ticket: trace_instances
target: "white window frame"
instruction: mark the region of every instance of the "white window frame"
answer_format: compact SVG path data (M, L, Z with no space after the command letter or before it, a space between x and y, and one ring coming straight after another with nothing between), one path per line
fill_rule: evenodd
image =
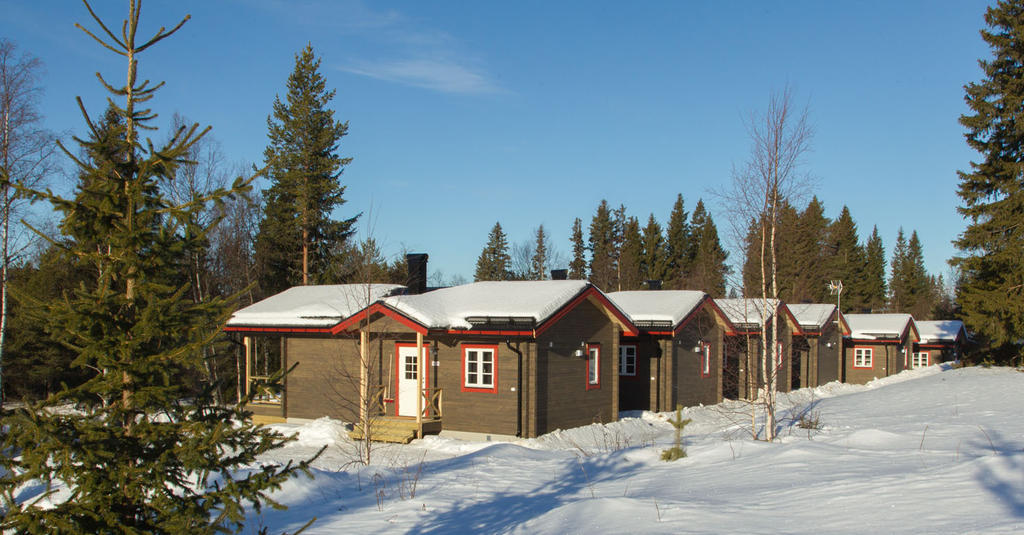
M853 368L873 368L873 348L867 347L854 347L854 353Z
M926 351L922 351L913 353L912 365L912 369L930 366L930 352Z
M598 344L587 344L587 383L586 388L587 390L600 388L600 352L601 346Z
M463 346L464 364L463 388L468 389L494 391L496 382L497 352L493 347L471 346ZM490 371L486 372L483 368L490 363ZM489 381L484 379L489 377Z
M619 376L636 376L637 351L637 345L620 345L620 355ZM631 355L629 350L633 350Z
M701 342L701 353L702 357L701 374L702 377L709 377L711 374L711 345L705 342Z

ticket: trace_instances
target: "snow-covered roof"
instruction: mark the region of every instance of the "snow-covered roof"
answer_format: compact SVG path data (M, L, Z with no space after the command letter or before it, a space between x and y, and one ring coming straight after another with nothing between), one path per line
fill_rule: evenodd
M267 298L235 312L227 322L227 326L245 326L326 328L333 326L372 303L386 296L405 291L405 286L393 284L344 284L342 285L324 285L296 286Z
M624 312L635 322L669 322L673 327L690 315L703 300L707 294L701 291L675 290L658 290L654 291L626 291L614 292L607 294L610 300Z
M836 305L830 304L814 304L802 303L800 304L787 304L787 306L799 324L803 327L809 327L822 328L828 320L834 313L836 309Z
M767 299L769 310L763 312L764 304L764 300L760 298L721 298L713 300L715 303L732 323L746 325L755 324L760 325L769 320L781 302L777 299Z
M485 281L435 290L423 294L386 297L381 301L386 305L400 312L429 329L442 328L467 329L473 327L468 318L499 318L531 320L535 324L541 323L589 287L589 282L576 280L550 280L546 281Z
M942 320L938 321L917 321L915 322L920 338L920 343L954 342L964 334L966 333L964 325L961 320Z
M844 317L850 329L850 337L858 339L887 339L900 338L909 326L913 324L913 319L910 314L896 313L888 313L886 314L846 314Z

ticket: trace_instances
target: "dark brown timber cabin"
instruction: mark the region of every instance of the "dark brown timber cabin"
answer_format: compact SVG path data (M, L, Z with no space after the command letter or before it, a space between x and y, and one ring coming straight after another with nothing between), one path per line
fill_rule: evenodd
M336 323L325 332L290 334L285 338L282 365L295 367L288 377L280 416L291 420L326 416L357 423L362 409L377 418L417 422L416 436L432 432L492 437L534 437L558 429L618 419L617 357L620 334L638 332L627 316L590 282L561 280L482 282L418 293L385 296Z
M937 321L914 321L921 340L915 344L910 364L911 369L959 359L962 355L963 347L967 340L967 334L963 322L959 320L941 320Z
M844 382L856 384L864 384L874 379L896 374L910 367L910 358L914 343L919 341L920 337L913 319L909 314L893 313L889 314L846 314L845 318L850 328L850 333L844 341Z
M842 379L843 359L842 345L844 335L849 335L849 329L843 316L834 304L786 304L799 326L799 331L794 333L792 345L792 389L818 386Z
M636 335L623 334L619 348L619 406L621 410L669 411L679 405L688 406L720 403L723 395L723 379L722 370L725 335L734 333L735 329L711 298L702 291L667 290L613 292L607 296L629 316L640 332Z
M799 326L787 306L778 299L744 298L714 299L715 303L735 328L735 332L726 338L723 368L724 397L731 399L756 399L760 388L769 380L774 378L777 391L787 392L791 390L793 370L791 351L794 332L799 332ZM767 360L768 375L762 367L761 336L762 330L766 331L768 343ZM772 323L774 315L778 315L777 331L772 333Z

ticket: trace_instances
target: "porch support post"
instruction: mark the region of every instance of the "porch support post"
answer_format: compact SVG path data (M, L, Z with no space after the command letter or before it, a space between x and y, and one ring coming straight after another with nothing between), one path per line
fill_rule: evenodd
M368 334L365 329L360 329L360 341L359 345L360 363L360 372L359 395L360 404L359 409L359 423L363 428L365 434L369 421L369 411L368 384L369 380L367 352L368 338Z
M426 372L426 363L423 357L423 334L417 331L416 340L416 352L418 364L417 382L418 392L416 397L417 401L416 418L418 428L422 430L423 397L424 395L424 375Z
M252 355L252 336L243 336L244 356L244 391L246 397L250 394L251 377Z

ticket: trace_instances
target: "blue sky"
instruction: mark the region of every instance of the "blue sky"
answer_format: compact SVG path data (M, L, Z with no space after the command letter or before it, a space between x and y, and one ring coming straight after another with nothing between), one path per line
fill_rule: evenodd
M919 231L929 272L948 274L946 260L956 253L951 243L965 226L956 209L957 170L967 169L974 154L966 145L958 118L965 110L962 85L982 76L976 60L989 54L978 33L988 1L711 2L401 2L234 0L171 2L150 0L143 5L143 33L174 24L187 12L193 17L178 34L140 56L140 76L168 82L151 105L166 120L175 111L208 126L230 161L260 162L266 142L266 118L294 65L294 55L309 41L322 60L321 71L337 94L333 102L337 117L350 123L339 152L354 159L343 175L348 200L337 217L361 213L359 237L371 235L392 255L403 249L429 253L431 270L471 279L476 259L494 222L499 220L513 242L526 242L541 223L564 255L573 218L589 220L602 197L644 221L651 212L664 224L677 193L683 193L688 211L703 197L728 242L728 214L711 192L722 189L750 154L745 118L766 107L770 93L790 85L799 105L807 105L816 134L802 169L816 178L815 191L833 219L844 204L850 208L864 240L876 223L890 252L899 227ZM93 76L97 70L112 80L123 79L124 63L72 26L79 21L94 29L82 4L71 0L37 2L0 0L0 34L45 62L43 110L49 128L67 134L85 132L74 98L81 95L92 114L102 113L105 98ZM96 10L109 21L123 19L124 1L96 0Z

